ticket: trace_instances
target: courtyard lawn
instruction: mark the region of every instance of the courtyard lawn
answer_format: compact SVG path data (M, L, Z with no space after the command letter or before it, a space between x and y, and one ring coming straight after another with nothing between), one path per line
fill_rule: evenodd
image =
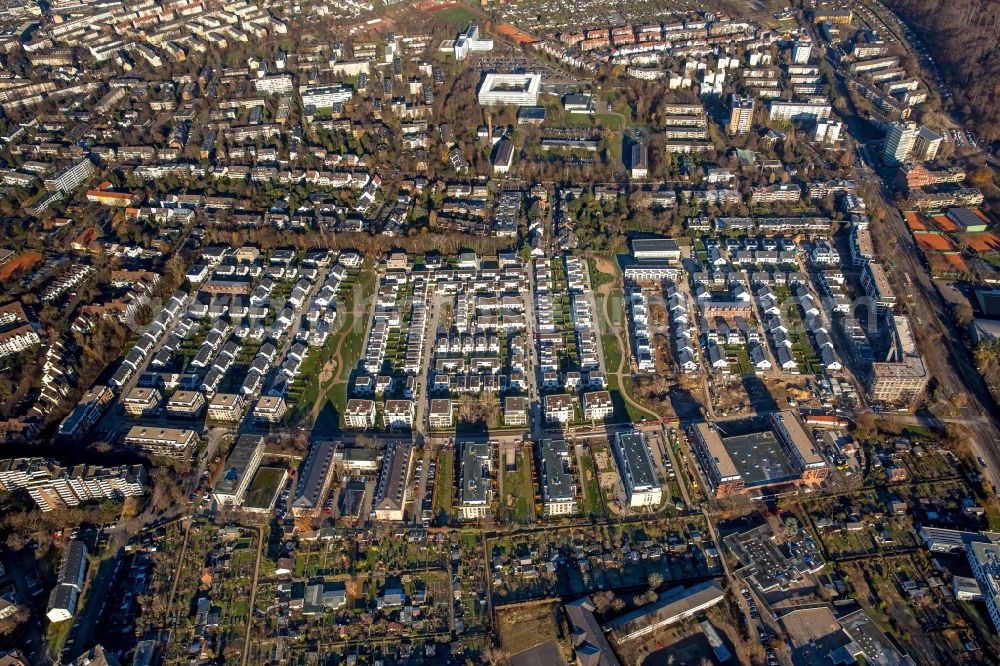
M432 501L432 510L434 518L438 523L445 524L453 518L454 490L454 450L445 449L438 452L437 463L437 472Z
M505 495L502 513L508 521L524 524L532 522L534 515L534 488L532 480L532 458L531 453L522 449L517 452L515 470L508 472L505 467L503 483ZM505 459L500 462L505 465Z
M257 472L246 494L244 505L250 508L265 508L269 507L277 492L285 474L285 470L281 468L269 467L260 467Z
M606 510L602 491L600 487L599 480L594 460L589 454L581 455L582 472L582 484L584 492L584 499L580 509L582 515L593 517L602 517L606 515Z

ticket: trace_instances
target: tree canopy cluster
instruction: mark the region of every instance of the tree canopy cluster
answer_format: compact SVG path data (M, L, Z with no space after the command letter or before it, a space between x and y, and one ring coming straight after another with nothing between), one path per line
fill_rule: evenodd
M1000 5L992 0L887 0L886 4L923 36L954 97L956 108L984 140L991 142L1000 138L1000 41L996 38L1000 27Z

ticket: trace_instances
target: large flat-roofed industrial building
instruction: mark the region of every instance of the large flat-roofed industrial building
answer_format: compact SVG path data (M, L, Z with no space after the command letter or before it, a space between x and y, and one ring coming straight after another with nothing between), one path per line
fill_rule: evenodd
M645 434L640 431L617 433L614 442L613 451L619 474L625 502L630 507L658 506L662 499L662 488L659 482Z
M819 484L829 473L829 465L818 452L810 437L792 412L784 412L773 415L764 421L754 419L712 424L702 423L693 427L694 450L716 497L759 491L764 488L790 483L801 484Z
M213 494L216 501L221 505L237 506L242 504L245 493L262 459L264 448L264 437L257 435L241 435L238 439L226 462L223 472L219 479L215 484Z
M519 106L536 106L541 86L541 75L536 73L511 74L487 73L480 85L478 93L478 101L482 106L500 105L505 104Z

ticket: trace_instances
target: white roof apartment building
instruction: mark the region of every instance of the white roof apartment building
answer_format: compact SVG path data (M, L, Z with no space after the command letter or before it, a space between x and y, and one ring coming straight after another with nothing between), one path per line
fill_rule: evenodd
M564 425L570 423L573 419L573 404L570 394L553 394L544 397L544 414L546 423L553 424L560 424Z
M584 419L590 421L599 421L604 420L612 416L614 412L614 406L612 401L610 392L606 391L595 391L583 393L583 407Z
M353 96L354 92L352 88L342 85L312 85L308 86L300 86L299 91L302 101L303 107L309 106L313 106L317 108L329 108L338 103L343 103L349 101Z
M383 417L387 428L391 430L403 430L412 429L414 424L415 410L415 405L412 400L402 399L385 401Z
M185 455L199 439L196 432L192 430L136 425L131 428L126 435L124 441L126 445L134 447L151 455L180 458Z
M24 489L44 513L66 506L73 507L89 500L120 497L141 496L144 492L144 484L147 478L145 470L141 465L124 465L117 467L104 467L92 465L80 465L64 467L54 461L42 458L18 458L0 461L0 487L9 492L19 489Z

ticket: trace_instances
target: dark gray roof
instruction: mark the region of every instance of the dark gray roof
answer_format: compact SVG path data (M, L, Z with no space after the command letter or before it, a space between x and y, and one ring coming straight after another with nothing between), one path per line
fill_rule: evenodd
M658 482L644 434L638 431L626 433L620 433L615 439L614 451L623 477L626 481L626 486L631 490L637 488L651 488L659 484Z
M573 476L569 469L570 448L566 441L561 440L542 440L539 446L541 462L541 474L542 492L544 501L569 501L575 499L576 495Z
M571 637L578 662L583 666L621 666L594 615L595 607L591 601L590 597L584 597L565 604L565 609L569 620Z
M301 468L295 491L293 506L297 508L308 509L318 506L322 490L333 460L333 455L338 443L329 441L323 441L313 444L308 457Z
M679 246L676 240L668 238L653 238L649 239L635 239L632 241L633 253L648 252L675 252L679 251Z
M486 503L491 482L488 468L491 455L491 449L488 442L466 442L461 445L461 457L459 498L461 504L481 504Z
M243 479L248 475L252 475L256 470L253 462L258 448L263 446L264 438L259 435L241 435L228 458L222 475L215 485L215 492L227 495L234 494L239 488Z

